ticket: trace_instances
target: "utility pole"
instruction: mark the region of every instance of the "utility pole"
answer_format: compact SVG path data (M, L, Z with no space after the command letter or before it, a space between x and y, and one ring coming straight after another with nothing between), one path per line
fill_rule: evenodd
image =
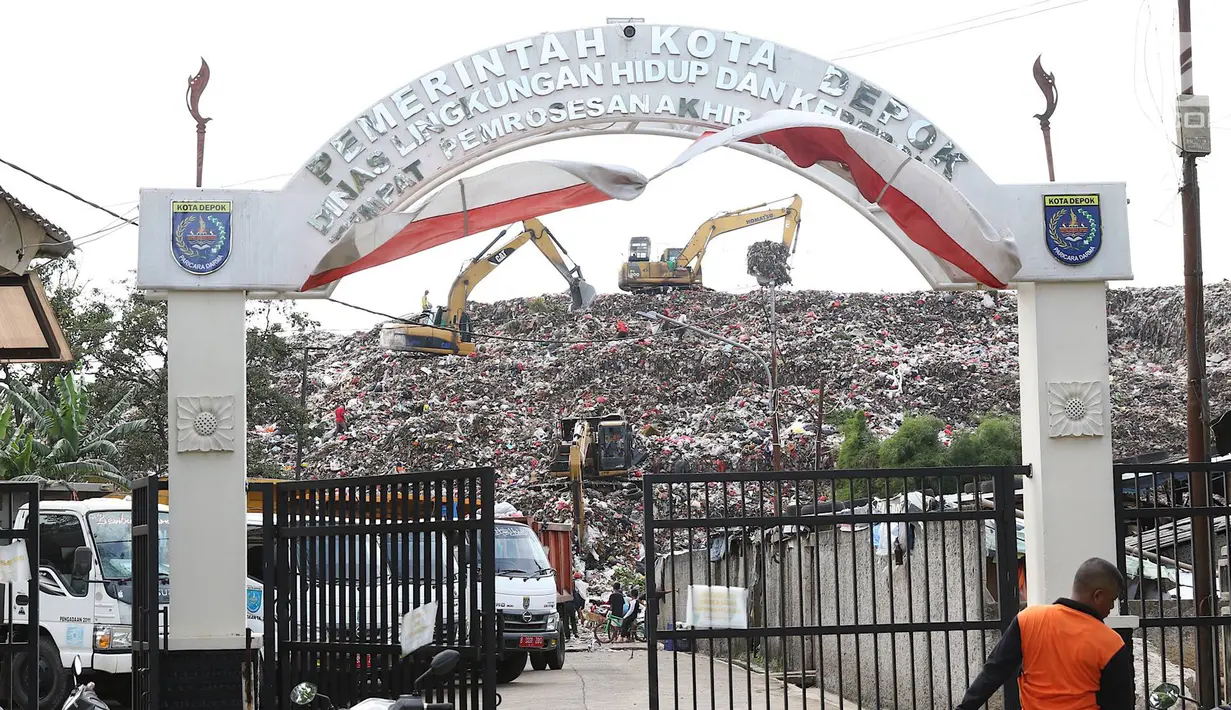
M1194 101L1193 67L1190 0L1178 0L1181 94L1177 101L1178 136L1183 165L1181 195L1183 220L1187 369L1187 429L1188 461L1195 466L1207 461L1208 425L1206 394L1206 366L1204 290L1202 266L1200 208L1196 157L1209 154L1208 102L1202 117L1199 101ZM1194 565L1194 589L1199 617L1214 615L1213 571L1209 516L1197 515L1192 518ZM1197 626L1197 662L1199 701L1211 708L1215 703L1214 645L1210 626ZM1191 505L1199 508L1209 506L1208 472L1190 471Z
M300 480L302 476L303 442L304 429L307 417L306 394L308 379L308 355L311 350L329 350L329 347L321 346L302 346L303 354L301 360L301 389L300 394L301 420L296 427L296 441L295 480Z
M201 67L196 76L189 78L186 99L189 112L196 121L197 144L196 159L196 187L201 188L203 179L203 167L206 124L213 119L200 116L199 102L210 76L208 65L202 57Z
M778 471L782 470L782 465L779 433L777 371L778 355L776 336L776 285L770 284L769 291L771 368L770 375L771 400L770 404L772 433L771 437L773 470Z
M816 427L816 440L815 463L815 470L819 471L822 470L822 445L824 438L823 434L824 420L824 383L823 381L818 384Z

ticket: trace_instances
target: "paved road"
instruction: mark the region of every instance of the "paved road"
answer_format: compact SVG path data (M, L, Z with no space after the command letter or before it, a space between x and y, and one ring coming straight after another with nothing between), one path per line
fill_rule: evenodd
M645 651L617 650L605 647L592 652L572 652L567 655L565 667L559 671L536 671L529 669L515 682L499 687L502 698L500 710L550 710L554 708L576 708L580 710L606 710L648 708L648 671ZM760 673L752 673L751 697L748 688L749 677L746 671L715 662L713 677L715 691L711 697L711 675L707 657L696 656L695 692L691 658L688 654L679 654L679 681L676 689L672 654L659 651L660 705L661 710L687 709L710 710L821 710L819 691L814 688L808 692L806 702L803 690L793 686L785 690L782 683L771 679L767 698L765 679ZM830 697L823 710L839 710L839 703ZM859 710L854 703L847 701L842 707L846 710ZM728 686L734 689L734 703L730 702ZM674 689L678 704L671 702Z

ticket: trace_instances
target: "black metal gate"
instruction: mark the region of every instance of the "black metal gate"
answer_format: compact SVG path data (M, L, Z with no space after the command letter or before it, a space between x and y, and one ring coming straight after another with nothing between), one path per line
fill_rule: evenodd
M6 708L22 707L18 697L38 696L31 690L39 688L39 619L38 562L41 558L39 544L39 485L32 482L5 482L0 485L0 545L6 548L5 568L10 580L16 575L29 576L28 582L11 582L0 585L0 666L3 670L0 686L4 690L2 706ZM22 506L28 506L27 522L21 530L14 527L15 520ZM19 685L26 691L20 694Z
M1179 685L1185 694L1201 701L1203 708L1231 701L1231 579L1228 574L1228 532L1231 528L1231 506L1227 499L1227 476L1231 469L1231 460L1217 463L1168 463L1115 465L1116 517L1119 563L1129 585L1121 602L1121 613L1140 616L1140 627L1133 635L1135 670L1140 697L1163 682ZM1193 492L1193 478L1205 479L1207 495L1200 501ZM1209 590L1208 596L1201 593L1203 585Z
M291 707L288 692L298 682L311 681L339 708L370 696L393 697L410 692L435 652L448 648L459 651L463 659L456 673L445 681L429 680L425 701L453 703L458 710L490 710L496 706L495 663L484 661L483 649L494 650L496 628L493 614L481 612L495 608L494 568L479 564L478 551L494 549L494 469L480 468L250 486L264 491L263 580L265 587L265 632L261 706L268 710ZM413 610L424 610L431 638L429 644L402 659L400 645L404 616Z
M696 708L952 707L959 701L1004 628L1020 609L1019 527L1015 511L1016 477L1030 475L1029 467L790 472L650 474L644 480L647 616L650 708ZM1017 708L1016 684L1010 684L992 700L992 705Z
M168 589L169 580L160 578L159 560L160 552L159 510L160 492L167 490L168 482L156 476L148 476L134 480L131 491L132 509L133 569L132 592L132 699L134 710L156 710L160 707L159 698L160 661L162 653L166 648L166 625L162 623L162 597Z

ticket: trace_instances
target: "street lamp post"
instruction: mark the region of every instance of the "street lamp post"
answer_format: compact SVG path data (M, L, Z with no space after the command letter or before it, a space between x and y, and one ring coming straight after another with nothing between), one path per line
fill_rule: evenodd
M761 355L748 346L679 320L669 318L657 312L637 312L638 316L651 321L666 322L688 330L722 342L750 353L760 364L765 371L766 381L771 390L769 400L771 426L777 427L776 394L774 390L774 382L770 365ZM780 459L780 449L778 439L778 431L774 428L772 442L772 453L776 470Z

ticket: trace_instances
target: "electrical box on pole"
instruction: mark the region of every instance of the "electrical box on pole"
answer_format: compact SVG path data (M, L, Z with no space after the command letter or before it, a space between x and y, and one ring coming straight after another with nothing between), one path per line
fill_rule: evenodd
M1209 97L1204 95L1192 95L1182 94L1177 97L1176 106L1177 136L1180 149L1184 152L1200 156L1208 156L1211 152L1211 134Z

